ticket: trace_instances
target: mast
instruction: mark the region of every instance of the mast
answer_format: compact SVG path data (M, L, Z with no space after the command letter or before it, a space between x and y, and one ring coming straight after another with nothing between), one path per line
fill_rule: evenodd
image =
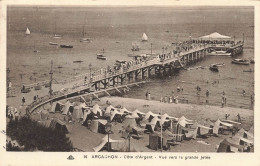
M162 119L161 122L161 134L160 132L161 136L161 153L163 150L163 144L162 131L163 124L162 123ZM162 110L160 110L161 115L162 117Z
M152 42L151 44L151 57L152 55Z
M85 33L84 30L84 26L83 24L83 30L82 35L84 38Z
M50 74L50 83L49 94L51 99L52 95L52 91L53 92L52 88L53 74L53 70L52 69L53 65L53 61L51 61L51 70L49 74Z

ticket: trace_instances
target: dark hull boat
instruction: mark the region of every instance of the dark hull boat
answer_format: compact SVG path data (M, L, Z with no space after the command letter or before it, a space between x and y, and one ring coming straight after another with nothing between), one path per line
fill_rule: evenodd
M218 66L216 65L210 65L209 69L212 71L217 72L219 72Z
M71 45L60 45L61 48L73 48L73 46Z

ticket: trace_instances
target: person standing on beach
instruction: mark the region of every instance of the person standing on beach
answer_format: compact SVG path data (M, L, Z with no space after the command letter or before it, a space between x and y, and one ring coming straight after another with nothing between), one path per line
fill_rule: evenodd
M25 98L23 96L22 101L22 107L25 103Z
M149 91L148 96L148 100L150 100L150 97L151 95Z
M241 118L239 112L237 116L238 118L238 122L241 122Z
M227 118L231 115L229 114L225 114L225 118L227 121Z
M243 90L243 95L245 98L245 90Z
M161 95L160 102L163 102L163 97Z
M206 97L210 96L209 95L209 91L207 89L206 93Z
M148 100L148 90L145 95L146 96L146 100Z

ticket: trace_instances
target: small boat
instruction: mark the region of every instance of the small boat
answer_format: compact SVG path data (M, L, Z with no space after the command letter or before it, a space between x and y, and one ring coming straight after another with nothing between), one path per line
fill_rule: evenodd
M169 30L164 31L168 33L169 33Z
M62 66L58 66L59 69L64 67L62 67Z
M91 39L89 38L85 38L85 34L86 34L84 30L84 25L83 25L82 38L81 37L80 42L91 42Z
M132 43L132 47L131 50L134 51L139 51L140 49L139 44L135 42L136 43Z
M243 72L254 72L254 70L250 69L248 70L243 70Z
M255 62L254 58L253 60L252 58L250 61L251 64L254 64Z
M27 28L25 32L25 35L30 35L30 31L28 27Z
M249 65L250 64L249 60L241 59L234 59L233 58L232 63L236 64L245 65Z
M49 41L49 45L58 45L58 43L50 42Z
M215 65L219 67L221 67L225 65L224 63L216 63Z
M116 41L116 43L120 43L120 41Z
M61 48L73 48L73 45L60 45Z
M231 56L231 53L227 53L226 51L213 51L209 53L208 54L208 55L213 56Z
M219 72L218 67L217 65L213 64L211 64L209 68L211 70L217 72Z
M35 53L39 53L41 51L37 50L34 50Z
M62 35L56 34L56 20L55 23L55 32L53 38L60 39L58 38L62 38Z
M127 62L124 60L116 60L116 63L123 63L123 64Z
M74 61L72 62L74 63L82 63L84 61L78 60Z
M62 38L62 35L54 34L53 38L59 39L57 38Z
M97 59L106 60L108 58L102 54L98 53L97 55Z
M142 41L143 42L149 41L148 40L148 38L146 34L144 33L143 32Z

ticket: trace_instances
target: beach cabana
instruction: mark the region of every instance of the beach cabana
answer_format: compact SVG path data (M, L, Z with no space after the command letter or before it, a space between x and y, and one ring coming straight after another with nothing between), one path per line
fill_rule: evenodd
M62 110L62 114L65 115L67 115L70 110L72 113L73 109L73 105L69 102L71 101L67 101L64 106Z
M131 114L132 112L128 110L124 107L122 108L121 109L120 107L119 112L126 114Z
M122 122L123 121L122 117L123 118L124 113L120 112L116 110L112 112L110 118L111 121L115 120L119 122Z
M109 114L115 110L117 109L111 105L110 105L105 109L105 113L108 114Z
M49 109L49 113L61 112L64 106L65 105L59 102L53 102L51 108Z
M178 121L176 125L176 134L183 134L187 133L190 129L189 128L192 124L193 126L193 120L190 120L186 118L183 116L182 117L178 119ZM192 134L194 134L193 132Z
M96 115L102 116L102 112L101 107L97 104L96 103L93 107L92 112Z
M107 120L101 119L95 119L91 121L90 126L90 130L93 132L97 133L101 133L105 134L106 133L105 128L106 123L107 125Z
M155 114L150 111L145 114L145 119L148 119L146 120L151 121L154 117L158 117L159 115L160 114Z
M244 147L240 145L235 144L231 139L227 138L228 139L224 139L220 144L218 147L217 152L242 152Z
M213 129L213 133L217 135L218 135L219 131L219 129L229 129L233 127L233 125L229 123L223 122L218 119L215 123Z
M106 145L106 147L108 146L113 148L108 148L110 149L114 148L111 146L115 144L116 145L120 143L120 142L124 142L124 140L115 140L111 138L111 135L109 139L109 145L108 142L108 135L107 135L103 138L102 139L98 145L99 146L97 146L92 149L96 152L98 152L102 150Z
M131 113L136 113L137 115L141 117L145 115L146 114L142 112L137 109Z
M75 106L72 113L72 118L76 120L83 119L83 111L81 106L79 105L77 106Z

